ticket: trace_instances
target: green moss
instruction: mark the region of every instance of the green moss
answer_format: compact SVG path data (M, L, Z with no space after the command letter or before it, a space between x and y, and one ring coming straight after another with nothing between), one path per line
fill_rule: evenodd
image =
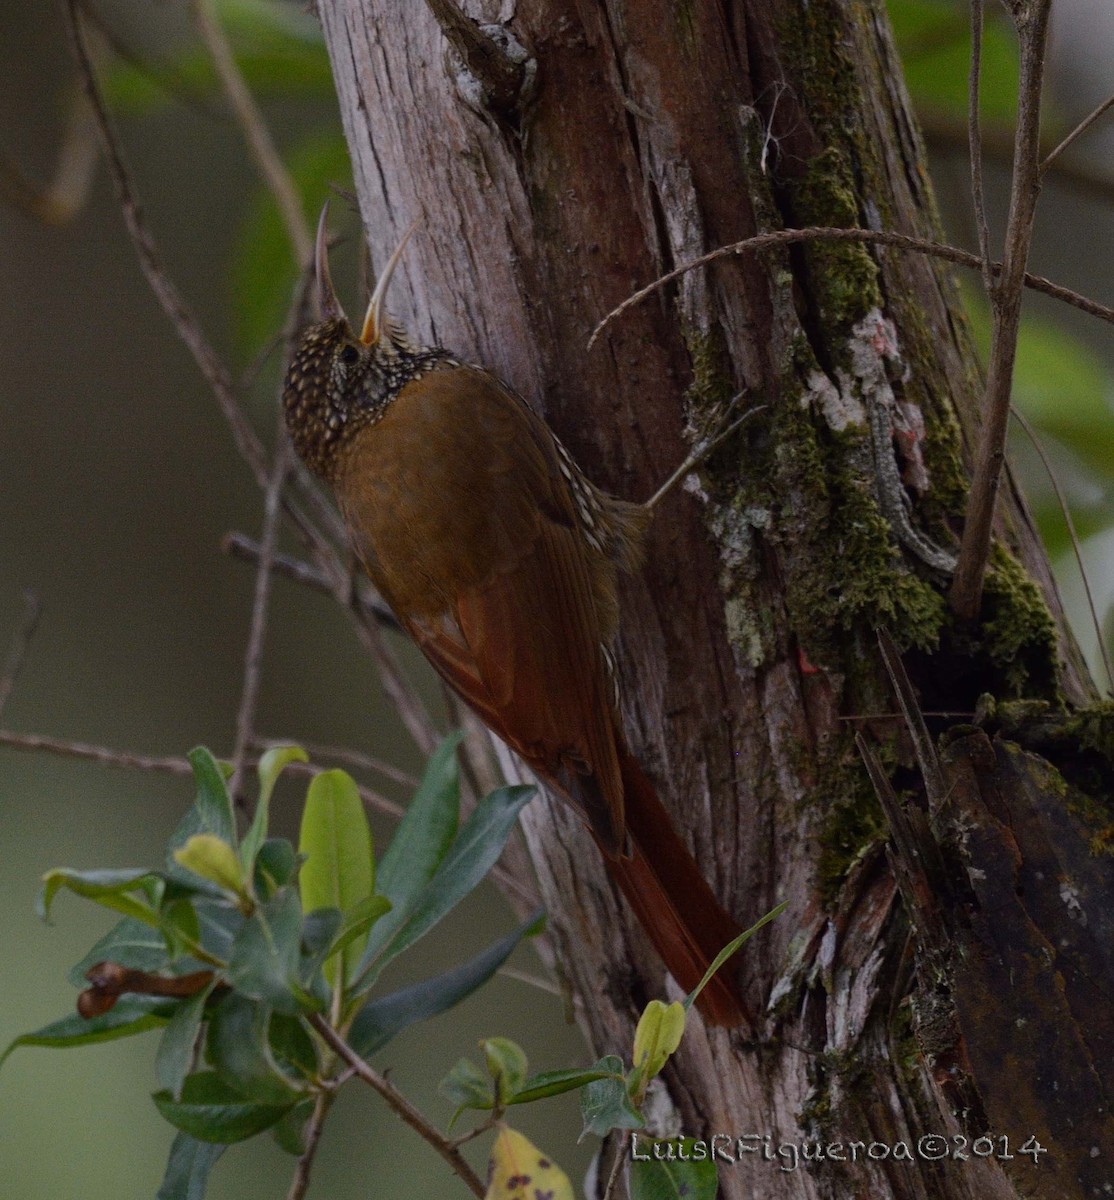
M878 266L865 246L824 240L803 244L801 250L807 273L807 293L824 343L829 349L846 341L852 329L871 309L883 307ZM789 184L789 209L794 222L801 226L855 227L859 225L858 200L854 180L845 154L836 146L831 146L809 162L803 176Z
M828 911L835 908L840 890L851 868L874 844L887 836L886 822L876 796L856 751L848 738L839 760L823 768L810 798L810 804L825 814L819 837L816 884L821 899Z
M1013 696L1029 695L1058 696L1058 662L1055 624L1038 586L1025 572L1015 557L999 543L994 546L984 588L983 615L980 634L983 650L992 665L1001 671L1005 690Z

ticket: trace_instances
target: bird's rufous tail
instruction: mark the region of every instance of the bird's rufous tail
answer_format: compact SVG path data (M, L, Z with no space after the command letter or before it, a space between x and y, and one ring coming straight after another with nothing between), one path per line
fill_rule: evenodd
M672 975L686 993L695 988L720 950L743 930L720 905L637 760L624 748L620 748L620 764L624 789L624 816L630 843L630 857L605 856L608 870ZM698 997L697 1004L707 1022L721 1026L752 1025L751 1018L730 975L731 961L724 964Z

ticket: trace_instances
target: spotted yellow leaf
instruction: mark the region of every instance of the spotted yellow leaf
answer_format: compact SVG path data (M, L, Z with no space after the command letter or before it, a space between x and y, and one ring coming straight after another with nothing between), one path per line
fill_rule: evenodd
M501 1125L492 1149L490 1165L490 1182L484 1200L574 1200L574 1195L568 1178L560 1168L519 1132Z

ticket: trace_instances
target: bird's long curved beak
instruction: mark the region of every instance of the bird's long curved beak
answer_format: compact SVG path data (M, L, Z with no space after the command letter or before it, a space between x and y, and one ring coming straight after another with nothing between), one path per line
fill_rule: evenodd
M378 279L367 309L360 338L364 344L373 345L379 343L383 330L383 313L386 295L391 279L406 246L419 223L416 218L404 233L397 247L388 261Z
M321 320L346 320L345 313L336 296L330 273L328 254L328 225L327 221L329 205L326 200L320 215L316 237L315 250L315 267L319 315Z

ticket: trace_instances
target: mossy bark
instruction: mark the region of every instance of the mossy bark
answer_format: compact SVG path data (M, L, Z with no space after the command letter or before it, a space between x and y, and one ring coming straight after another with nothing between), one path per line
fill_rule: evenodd
M762 3L538 0L474 5L470 15L507 26L536 63L536 88L519 113L485 114L426 7L412 5L405 18L378 0L317 0L336 74L361 209L377 264L415 216L424 215L392 299L413 333L493 368L540 408L595 482L628 499L647 497L685 454L690 436L732 395L764 408L701 469L700 486L656 513L645 571L625 586L618 656L628 736L724 901L746 924L786 898L790 909L747 949L741 982L765 1024L753 1042L727 1031L692 1028L666 1079L689 1134L766 1132L779 1142L909 1143L929 1133L973 1137L1006 1078L978 1077L979 982L934 970L914 913L904 909L885 848L888 826L854 748L853 730L866 728L909 797L920 793L873 636L879 624L892 630L928 711L973 712L980 696L1043 701L1053 712L1091 698L1035 533L1016 491L1005 488L981 621L959 628L945 607L946 562L956 545L979 406L979 372L951 276L937 263L894 250L819 243L729 259L683 277L612 324L591 353L586 346L595 323L636 289L698 254L766 229L807 224L860 225L934 237L939 233L923 157L881 0L766 0ZM598 1053L625 1052L640 1006L666 988L658 962L608 885L585 833L565 806L537 803L524 821L566 978L584 998L584 1027ZM1049 1194L1040 1174L991 1157L906 1162L861 1155L787 1171L752 1159L721 1172L723 1197L977 1197ZM943 818L936 833L955 880L984 868L960 854ZM963 820L1001 832L982 790L970 786ZM958 930L978 891L953 889L946 915ZM1033 996L1003 988L1000 1013L1022 1021ZM1093 825L1100 844L1108 808L1086 791ZM1017 1142L1036 1129L994 1128ZM1012 754L999 732L989 753ZM971 953L994 954L972 933Z

